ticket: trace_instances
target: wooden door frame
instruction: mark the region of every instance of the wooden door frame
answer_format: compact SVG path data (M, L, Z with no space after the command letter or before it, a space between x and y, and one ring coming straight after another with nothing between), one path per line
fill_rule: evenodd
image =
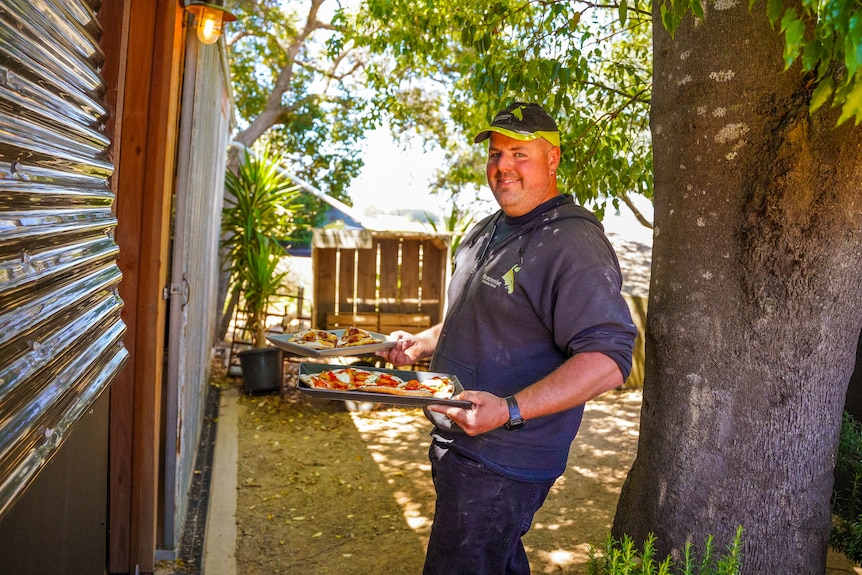
M102 45L107 58L103 72L108 85L107 102L115 118L108 127L113 137L112 158L116 169L110 183L116 196L115 208L118 221L116 240L121 248L118 263L123 275L119 293L124 301L123 319L127 327L124 342L130 354L128 364L111 386L109 494L108 572L113 573L152 573L154 569L159 511L160 412L165 340L166 304L163 294L169 268L170 214L176 156L185 14L180 0L124 0L104 4L98 15L104 31Z

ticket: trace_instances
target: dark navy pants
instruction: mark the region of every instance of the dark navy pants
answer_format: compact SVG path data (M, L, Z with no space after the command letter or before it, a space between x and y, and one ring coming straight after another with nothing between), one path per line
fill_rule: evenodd
M488 469L482 464L432 442L429 455L432 465L432 475L437 495L435 513L424 567L423 575L529 575L530 568L521 538L529 530L535 513L542 505L554 481L550 480L540 483L522 482L506 478Z

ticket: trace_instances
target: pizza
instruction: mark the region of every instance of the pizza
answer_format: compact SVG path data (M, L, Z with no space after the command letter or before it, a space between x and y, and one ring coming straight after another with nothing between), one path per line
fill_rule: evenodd
M374 344L383 342L383 340L375 337L369 332L355 327L351 327L344 330L340 337L331 331L312 329L302 331L292 335L288 338L287 342L318 350L326 350L330 349Z
M451 378L441 375L436 375L423 380L415 379L403 379L391 373L349 367L339 369L327 370L314 374L300 374L300 380L310 388L343 391L356 391L381 393L394 395L448 399L454 394L455 387Z
M371 335L368 331L355 327L351 327L344 330L340 338L338 338L337 346L342 347L368 345L378 343L381 341Z
M292 335L287 341L313 349L331 349L336 347L338 343L338 338L335 334L323 330L309 329Z

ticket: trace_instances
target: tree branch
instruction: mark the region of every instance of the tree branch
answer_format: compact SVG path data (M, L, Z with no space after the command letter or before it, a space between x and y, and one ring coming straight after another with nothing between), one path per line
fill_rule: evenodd
M634 204L631 199L625 191L620 191L617 195L633 213L638 221L645 227L652 230L654 228L654 224L645 218L645 217Z

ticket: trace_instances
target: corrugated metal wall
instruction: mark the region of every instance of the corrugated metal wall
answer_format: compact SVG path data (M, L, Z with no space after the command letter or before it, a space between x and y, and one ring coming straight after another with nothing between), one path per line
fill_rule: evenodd
M110 141L103 131L107 113L102 104L105 88L98 72L104 58L97 43L100 31L91 3L72 0L46 0L39 2L0 0L0 517L58 449L75 424L106 389L128 356L121 341L125 328L120 316L122 302L116 289L121 277L116 261L118 250L112 236L117 222L111 209L114 198L107 183L113 169L106 153Z

